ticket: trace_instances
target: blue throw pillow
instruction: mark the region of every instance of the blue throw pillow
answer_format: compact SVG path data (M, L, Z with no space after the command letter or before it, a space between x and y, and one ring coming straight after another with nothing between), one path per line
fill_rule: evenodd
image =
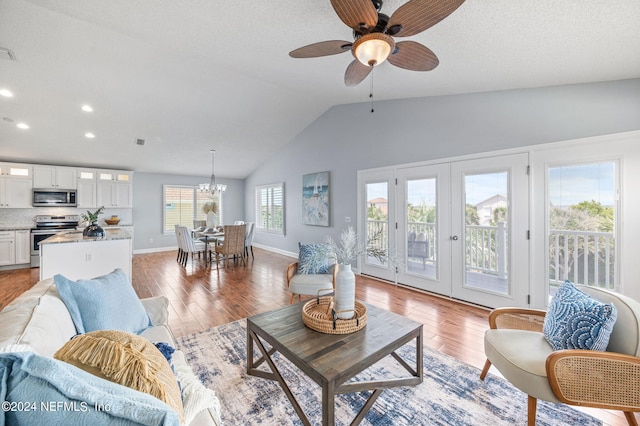
M124 271L117 269L111 273L94 279L73 281L59 274L53 277L59 294L69 311L78 333L85 333L98 330L119 330L138 334L151 325L150 319L140 300L137 296Z
M617 317L617 311L614 305L610 303L602 303L576 288L571 282L566 281L560 287L551 302L543 324L543 332L546 339L555 350L568 349L583 349L605 351Z
M324 274L329 273L328 256L326 244L305 244L299 243L299 250L298 273L303 274Z

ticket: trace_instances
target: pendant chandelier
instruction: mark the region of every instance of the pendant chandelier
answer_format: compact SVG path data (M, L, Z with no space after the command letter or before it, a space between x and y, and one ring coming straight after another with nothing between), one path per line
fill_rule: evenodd
M216 183L215 172L215 154L216 150L210 150L212 160L211 161L212 168L212 172L209 183L205 183L199 184L200 191L204 192L208 192L212 195L219 195L223 193L226 189L226 185Z

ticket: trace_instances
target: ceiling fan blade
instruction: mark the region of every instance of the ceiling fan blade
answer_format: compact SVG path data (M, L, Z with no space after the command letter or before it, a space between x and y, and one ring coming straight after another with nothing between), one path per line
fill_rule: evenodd
M359 31L363 25L367 28L373 28L377 25L378 19L378 14L371 0L331 0L332 5L339 18L348 26L357 31Z
M438 66L439 61L436 55L427 47L419 43L412 41L405 41L396 43L396 51L386 59L392 64L398 67L415 71L429 71Z
M348 41L337 40L320 42L301 47L290 52L289 55L294 58L309 58L327 56L341 53L351 50L352 43Z
M345 85L351 87L356 85L363 81L370 73L373 67L374 66L367 66L363 64L356 59L350 63L346 70L344 79Z
M411 36L419 33L433 26L448 16L458 8L465 0L410 0L395 11L391 17L387 26L390 30L390 34L394 36L403 37Z

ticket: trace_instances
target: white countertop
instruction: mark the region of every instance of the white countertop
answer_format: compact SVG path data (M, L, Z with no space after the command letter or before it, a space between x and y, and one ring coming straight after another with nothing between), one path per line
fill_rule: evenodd
M81 230L62 231L40 242L40 245L48 244L69 243L95 242L116 240L131 239L131 235L124 229L120 228L116 228L108 229L108 228L103 230L105 231L105 236L100 238L94 237L84 237Z

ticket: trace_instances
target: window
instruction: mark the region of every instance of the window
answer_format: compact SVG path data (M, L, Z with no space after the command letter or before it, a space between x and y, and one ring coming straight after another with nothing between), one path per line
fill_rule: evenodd
M559 286L566 279L576 283L595 286L618 291L617 269L618 255L616 237L616 171L618 167L614 161L600 163L570 164L548 168L548 211L547 224L549 231L548 261L550 298Z
M216 215L216 224L222 223L222 199L219 194L212 197L209 193L199 191L197 187L189 186L163 185L164 197L164 205L163 234L173 234L175 231L175 225L177 224L193 228L193 220L207 220L207 215L203 212L203 207L205 203L212 201L216 203L218 207L218 212Z
M279 184L264 185L256 187L256 229L259 231L272 233L284 236L284 183L277 183Z

